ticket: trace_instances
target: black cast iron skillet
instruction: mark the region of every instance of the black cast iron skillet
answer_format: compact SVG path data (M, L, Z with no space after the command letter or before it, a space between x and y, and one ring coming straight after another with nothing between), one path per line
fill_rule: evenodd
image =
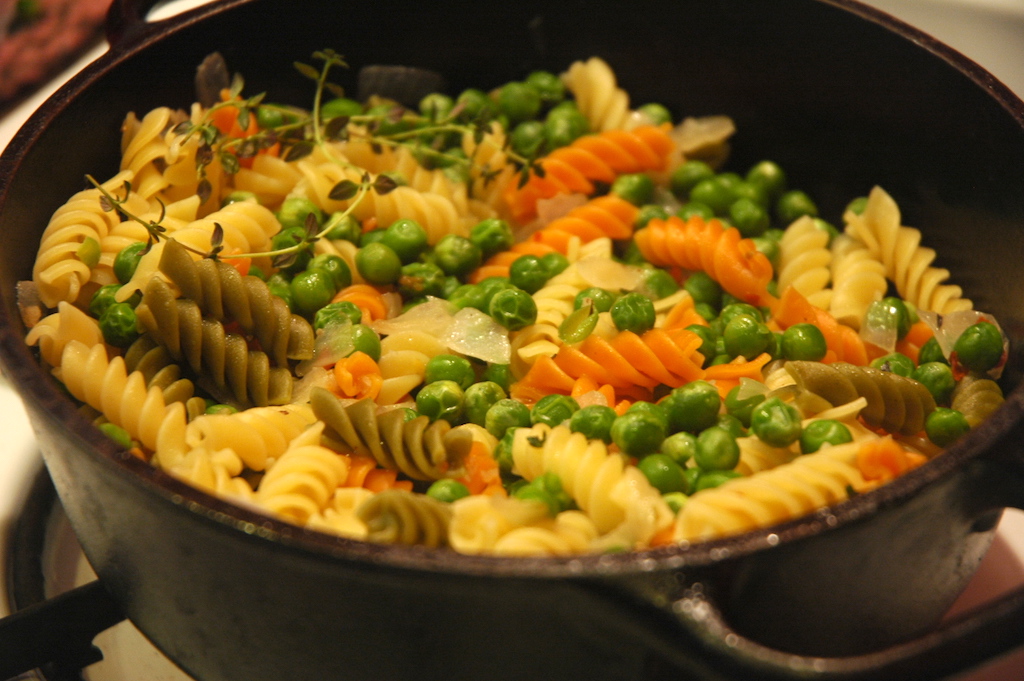
M64 599L73 608L93 598L105 606L98 630L125 614L172 659L201 681L319 679L935 678L970 666L1019 644L1024 636L1024 593L1017 592L968 619L934 626L973 574L1005 506L1024 507L1024 471L1020 345L1024 323L1024 104L977 66L921 33L851 0L708 0L694 1L458 3L228 0L161 23L144 23L145 0L119 0L112 9L112 51L63 88L21 130L0 160L0 360L24 399L57 490L100 583ZM13 294L16 281L28 278L40 234L53 210L82 185L84 175L111 176L117 167L118 128L126 111L193 102L193 67L216 49L247 79L247 92L269 91L275 100L306 104L312 91L290 64L328 46L357 66L398 63L442 73L450 91L497 85L539 68L558 72L574 60L599 54L610 63L635 102L662 101L678 115L729 114L738 125L731 164L740 170L765 157L777 160L835 223L845 203L878 183L889 191L980 308L996 315L1011 338L1011 359L1003 380L1009 399L993 418L932 462L883 488L799 521L725 540L618 555L512 560L356 542L292 527L194 490L119 451L81 417L26 349ZM29 613L0 629L7 675L40 662ZM354 70L342 83L355 88Z

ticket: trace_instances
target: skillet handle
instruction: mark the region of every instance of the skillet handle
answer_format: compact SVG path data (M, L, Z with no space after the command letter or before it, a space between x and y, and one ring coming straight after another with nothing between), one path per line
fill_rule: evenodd
M713 602L699 587L695 587L672 606L675 616L700 647L704 662L718 674L713 678L737 681L755 678L767 681L936 681L973 668L1015 648L1024 642L1024 588L1018 589L991 603L971 611L915 639L875 652L855 656L827 658L796 655L766 647L738 634L730 628ZM669 662L684 668L693 664L693 650L681 651L677 639L666 639L655 644L657 651Z
M0 620L0 679L7 679L48 664L71 669L79 669L102 659L102 654L91 644L96 635L126 618L120 607L101 583L97 580L40 603L27 607Z

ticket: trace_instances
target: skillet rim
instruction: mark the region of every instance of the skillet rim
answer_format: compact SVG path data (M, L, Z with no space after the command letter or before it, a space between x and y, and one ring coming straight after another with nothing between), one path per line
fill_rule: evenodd
M195 488L119 449L79 414L73 402L62 395L24 343L20 319L12 324L5 309L0 308L0 365L30 409L34 427L54 428L59 438L147 489L152 496L244 536L323 559L357 561L404 570L497 577L540 578L598 578L686 568L700 568L804 539L854 523L867 521L882 510L908 501L926 487L955 473L973 459L993 455L992 445L1003 442L1024 416L1024 382L1006 395L1006 403L982 425L923 466L869 492L795 520L725 538L622 553L520 558L460 554L450 550L365 542L296 526ZM129 27L115 46L70 80L29 118L0 156L0 209L5 204L12 176L41 133L74 99L118 64L136 57L150 46L211 17L260 0L219 0L158 22ZM809 0L838 8L882 27L925 50L963 74L989 94L1024 129L1024 103L1002 83L978 64L927 34L886 13L855 0Z

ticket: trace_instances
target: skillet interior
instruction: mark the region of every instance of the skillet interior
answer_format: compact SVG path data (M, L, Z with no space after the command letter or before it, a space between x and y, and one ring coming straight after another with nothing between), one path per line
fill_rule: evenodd
M824 216L836 222L844 203L879 183L899 200L907 224L917 225L979 307L996 315L1013 340L1016 359L1024 321L1024 272L1018 266L1024 220L1022 108L1019 102L968 64L959 72L927 51L946 52L917 33L912 36L928 49L900 40L874 22L857 20L828 3L782 0L770 4L728 0L714 3L634 3L629 10L600 3L528 3L487 7L461 2L427 10L417 3L393 3L387 8L308 2L236 2L231 13L199 12L209 19L124 52L91 70L49 105L15 140L31 152L24 160L8 152L0 162L0 232L4 239L0 284L6 293L28 275L40 232L51 212L81 186L84 174L111 175L116 167L118 128L125 112L169 104L185 107L192 101L192 68L209 52L220 49L231 67L246 76L248 92L270 91L275 99L305 104L312 92L289 64L325 46L336 47L354 65L392 63L423 66L446 75L451 93L468 86L497 85L539 67L557 71L575 59L597 54L613 64L624 88L639 102L658 100L680 115L730 114L738 127L731 164L741 169L764 157L779 161L795 183L817 197ZM4 332L4 363L26 395L38 424L49 430L69 421L70 434L43 436L43 448L55 453L94 445L116 460L110 446L72 414L71 406L33 370L16 320ZM588 574L604 574L589 558L573 567L557 562L515 567L499 561L447 561L401 550L349 546L280 526L265 522L269 536L309 548L433 570L526 574L519 569L566 575L581 565ZM58 454L47 455L81 512L76 525L101 575L128 592L137 588L118 558L125 542L106 538L120 524L87 516L103 513L103 504L86 500L86 491L70 489L81 469ZM229 525L258 518L167 481L128 460L115 473L117 485L140 486L136 473L151 481L139 495L145 506L157 495L197 503L187 513L231 513L213 520ZM672 560L696 566L716 559L712 548L695 547ZM612 572L633 571L642 558L622 557L606 563ZM1013 361L1005 382L1007 389L1018 385L1020 362ZM10 321L19 319L12 296L4 295L4 311ZM924 476L892 494L914 492ZM977 545L964 552L970 563L984 547ZM636 36L652 36L639 50ZM970 457L967 446L958 448L962 460ZM986 90L1004 98L1001 105Z

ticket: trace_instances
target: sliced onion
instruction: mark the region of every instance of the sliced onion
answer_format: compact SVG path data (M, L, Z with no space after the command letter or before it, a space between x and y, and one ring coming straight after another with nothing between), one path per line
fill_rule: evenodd
M633 291L643 283L643 275L639 268L603 258L592 258L588 257L581 260L576 263L578 274L591 286L595 286L611 290L620 290Z
M296 367L296 374L300 377L304 376L314 368L330 366L352 353L355 348L353 337L353 325L350 320L346 319L338 323L327 325L317 334L312 357L299 363Z
M500 364L508 364L511 360L511 343L506 329L493 320L490 316L475 308L468 307L460 310L455 314L449 327L441 339L453 351L491 363Z
M390 319L373 321L370 326L380 335L388 335L413 330L422 331L439 338L445 334L453 319L452 306L446 300L429 296L427 302L414 306L404 313Z
M564 216L574 209L585 204L589 200L586 195L579 193L564 194L562 193L548 199L542 199L537 202L538 221L540 226L544 226L554 220Z

